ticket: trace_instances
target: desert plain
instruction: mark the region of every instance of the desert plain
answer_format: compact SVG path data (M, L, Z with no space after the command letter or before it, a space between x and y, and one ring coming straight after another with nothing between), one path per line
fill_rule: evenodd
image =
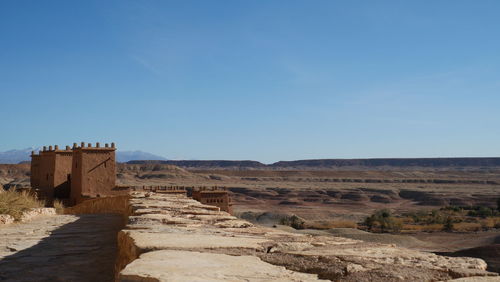
M363 224L366 218L377 211L386 209L399 218L412 213L427 213L447 207L467 207L480 206L496 209L500 191L500 167L460 166L431 167L419 166L382 166L310 167L287 167L273 168L238 164L222 165L216 161L206 164L181 163L177 165L163 162L145 161L117 164L117 184L127 186L208 186L226 187L230 191L235 215L260 225L282 229L293 232L342 237L372 242L395 244L402 247L452 256L470 256L484 259L488 264L488 271L500 272L500 229L496 226L486 226L478 221L455 224L454 230L443 230L443 226L427 225L433 228L418 228L410 224L398 232L369 232ZM0 182L5 188L29 186L29 164L0 165ZM305 224L303 228L295 229L283 224L283 218L297 215Z

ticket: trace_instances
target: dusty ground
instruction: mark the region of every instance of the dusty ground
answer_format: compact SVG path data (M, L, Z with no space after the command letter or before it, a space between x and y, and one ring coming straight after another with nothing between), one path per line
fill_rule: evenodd
M37 218L25 223L16 223L0 227L0 281L113 281L114 275L114 266L117 249L116 235L123 225L122 217L118 215L57 215Z
M487 262L489 271L500 273L500 230L495 230L485 231L470 233L448 232L423 232L411 234L388 234L372 233L356 229L348 228L338 228L326 230L313 230L309 229L301 230L296 230L290 227L278 225L277 229L295 233L339 237L365 241L369 242L387 244L394 244L401 247L427 252L431 252L443 255L452 256L469 256L483 259Z
M189 171L176 168L163 170L159 167L154 171L145 169L142 171L133 167L122 167L119 179L123 184L144 185L181 185L192 186L201 185L208 186L215 185L229 187L233 197L235 213L240 213L248 211L273 214L296 214L308 220L319 221L343 220L360 221L377 209L388 208L398 212L425 209L435 209L448 205L481 205L496 206L496 200L500 194L500 171L475 169L471 170L420 170L382 171L378 170L366 171L280 171L258 170L249 171L219 170L197 170ZM490 250L499 250L496 239L500 236L500 231L468 233L450 233L444 232L401 235L372 234L356 230L345 232L331 231L329 235L382 243L394 243L403 247L433 252L445 252L450 255L473 248L484 247L487 252L482 249L472 249L468 255L485 259L490 265L489 270L500 272L498 254Z
M138 165L121 165L118 172L118 181L123 184L132 185L161 185L210 186L215 185L228 187L232 193L236 213L247 211L292 213L311 220L330 220L335 219L360 220L377 209L388 208L400 212L419 209L431 209L449 205L481 205L496 206L496 200L500 195L500 170L467 170L463 171L451 170L429 170L415 171L411 170L391 171L281 171L259 170L197 170L189 171L170 166L145 167Z
M222 186L228 187L231 191L236 213L251 211L259 213L268 212L272 214L296 214L308 220L346 220L359 221L377 209L388 208L398 212L423 209L435 209L447 205L481 205L496 206L496 199L500 197L500 169L461 169L457 168L443 169L359 170L297 171L255 170L187 170L169 165L134 165L118 164L117 181L124 185L151 185ZM495 238L500 235L499 230L483 233L423 233L400 237L373 237L374 234L336 234L340 236L369 240L392 241L403 246L421 250L452 253L489 245L488 250L495 249ZM0 165L0 184L8 185L29 185L29 167L25 165ZM479 250L472 250L480 257L487 259L492 254Z
M496 206L496 199L500 197L500 169L464 169L459 168L441 169L361 170L296 171L258 170L186 170L170 165L141 165L119 164L117 170L117 183L125 185L147 185L224 186L229 188L232 194L235 213L247 211L295 214L309 220L348 220L359 221L377 209L388 208L400 212L422 209L433 209L448 205L479 205ZM29 165L0 165L0 185L8 186L29 186Z
M390 244L373 243L339 237L292 233L275 228L268 228L252 225L222 212L213 211L213 207L203 205L191 199L178 195L146 193L133 193L131 204L132 214L129 218L129 224L119 234L119 259L120 279L128 281L144 281L148 279L157 279L161 281L240 281L314 281L318 278L336 281L438 281L464 277L493 275L491 279L499 278L495 274L482 271L486 266L483 261L469 258L446 258L429 253L406 249ZM198 271L192 271L195 267Z

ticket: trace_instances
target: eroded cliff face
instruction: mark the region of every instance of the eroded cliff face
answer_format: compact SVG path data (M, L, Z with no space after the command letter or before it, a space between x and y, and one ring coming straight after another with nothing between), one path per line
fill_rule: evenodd
M128 224L118 235L117 281L242 281L272 280L283 281L314 281L320 279L350 281L432 281L447 280L466 277L498 279L497 274L486 271L486 263L480 259L460 257L453 258L401 248L392 245L368 243L361 241L337 237L316 236L289 233L271 228L258 227L234 217L211 206L203 205L196 201L183 196L175 195L134 192L130 200Z

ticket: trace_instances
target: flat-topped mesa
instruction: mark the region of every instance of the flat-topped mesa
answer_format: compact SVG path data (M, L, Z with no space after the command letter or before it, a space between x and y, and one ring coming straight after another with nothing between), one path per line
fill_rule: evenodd
M121 189L115 189L116 170L115 163L115 144L111 142L111 148L107 143L104 148L98 143L94 146L90 143L81 142L79 147L75 142L72 147L66 146L64 150L60 150L58 145L50 146L44 146L42 151L37 154L33 151L31 155L32 159L31 166L31 187L37 190L38 196L51 202L54 197L67 200L69 204L73 205L82 202L85 198L90 198L121 195L128 191Z
M232 214L232 202L228 192L226 188L222 187L213 186L211 187L200 187L193 189L192 194L193 199L197 200L203 204L212 205L219 207L221 211L224 211Z

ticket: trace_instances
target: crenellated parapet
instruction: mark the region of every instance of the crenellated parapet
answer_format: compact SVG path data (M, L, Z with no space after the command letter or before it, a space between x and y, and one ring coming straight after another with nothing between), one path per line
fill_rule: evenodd
M115 187L115 143L107 143L103 146L98 142L94 145L90 143L81 142L80 145L74 142L72 147L68 146L62 147L58 145L51 145L43 146L39 152L32 151L31 156L32 160L31 165L31 182L32 188L36 189L41 198L51 201L54 197L63 198L71 198L71 203L77 203L84 198L104 196L115 193L111 190Z
M73 143L73 145L72 149L75 150L81 149L82 150L116 150L115 144L113 141L111 144L105 143L103 148L99 142L96 142L95 145L92 145L92 143L88 143L82 142L78 146L77 143Z
M66 145L63 150L58 146L60 145L51 145L43 146L41 150L39 151L32 151L31 153L31 157L34 157L50 153L70 153L77 149L90 150L116 150L115 143L113 142L109 144L110 143L105 143L103 148L98 141L94 144L90 143L81 142L79 146L76 142L71 146Z

